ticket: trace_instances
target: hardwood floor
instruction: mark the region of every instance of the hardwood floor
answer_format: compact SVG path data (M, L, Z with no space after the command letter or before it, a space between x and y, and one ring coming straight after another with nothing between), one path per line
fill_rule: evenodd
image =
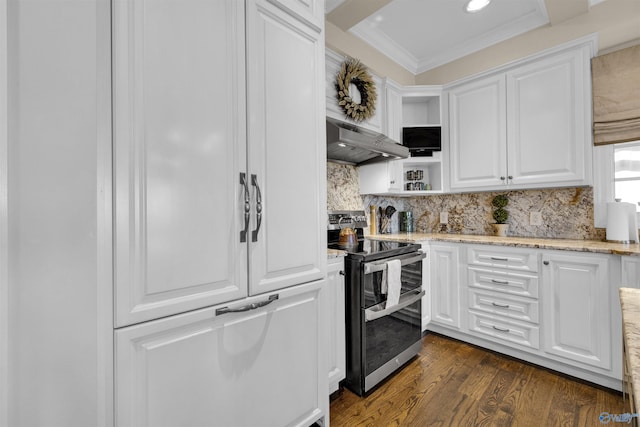
M617 414L628 412L623 403L622 393L595 386L455 340L429 332L423 339L423 349L415 359L366 398L361 398L345 389L332 400L330 410L331 427L382 426L601 426L599 417L602 412Z

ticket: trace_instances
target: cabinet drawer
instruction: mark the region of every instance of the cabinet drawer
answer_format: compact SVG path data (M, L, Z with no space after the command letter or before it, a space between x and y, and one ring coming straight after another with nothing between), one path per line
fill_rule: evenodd
M503 316L518 320L531 322L537 324L539 321L539 305L538 301L510 296L503 293L475 290L477 289L469 289L469 308L484 312Z
M484 337L488 337L495 341L517 344L523 346L535 349L539 349L539 327L534 325L528 325L514 322L507 319L496 316L485 315L469 310L469 331L474 332Z
M493 246L481 247L476 247L472 246L467 248L467 260L469 264L481 266L488 266L520 271L527 271L534 272L538 271L538 254L534 252L524 250L508 248L497 248Z
M468 286L521 296L536 298L538 297L538 277L535 275L498 271L474 267L468 267Z

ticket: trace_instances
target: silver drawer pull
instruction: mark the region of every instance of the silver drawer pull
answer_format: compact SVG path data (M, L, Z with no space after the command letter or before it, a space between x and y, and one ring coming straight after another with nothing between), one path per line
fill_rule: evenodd
M491 278L491 282L496 284L507 285L510 283L507 281L503 281L492 279Z
M500 261L508 261L508 258L497 257L491 256L491 260Z
M256 303L252 303L247 305L232 309L225 307L220 308L215 311L215 315L220 315L230 313L244 312L260 308L265 306L279 299L279 294L275 294L270 296L268 300Z
M494 307L503 308L509 308L509 305L506 305L498 304L494 302L492 302L492 304Z
M507 332L507 333L511 331L509 329L505 329L497 327L498 326L492 325L493 329L501 332Z

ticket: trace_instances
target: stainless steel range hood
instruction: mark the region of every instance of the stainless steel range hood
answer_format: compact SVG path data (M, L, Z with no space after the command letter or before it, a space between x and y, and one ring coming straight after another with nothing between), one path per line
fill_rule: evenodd
M409 150L395 141L384 135L364 129L354 125L330 118L326 118L327 146L327 160L335 161L348 164L357 165L403 158L409 157Z

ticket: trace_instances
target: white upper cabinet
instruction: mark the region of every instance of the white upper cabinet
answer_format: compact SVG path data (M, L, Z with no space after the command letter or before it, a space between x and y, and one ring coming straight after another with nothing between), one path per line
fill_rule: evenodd
M583 185L590 183L591 147L591 105L589 72L590 62L588 47L561 54L525 65L507 73L508 172L510 185L525 186L540 184Z
M326 62L326 116L354 124L366 129L383 134L383 119L385 112L385 96L382 85L383 80L369 71L376 88L377 98L375 110L373 115L370 119L360 122L356 122L346 117L342 108L338 105L336 88L335 86L336 78L346 57L338 54L327 49L325 58ZM357 93L356 85L351 85L350 91ZM358 99L358 95L354 95L354 99Z
M114 112L114 205L116 326L121 326L170 315L322 278L326 267L324 224L325 196L324 57L323 29L292 18L286 12L302 2L247 2L246 15L243 1L115 1L113 10ZM295 200L296 215L289 214ZM304 15L302 8L295 16Z
M506 166L507 153L506 126L505 78L501 75L478 80L453 89L449 92L450 144L450 185L452 189L469 188L480 188L490 186L502 185L507 175Z
M555 187L591 184L591 145L590 120L591 115L590 60L590 45L583 44L531 60L479 79L475 79L452 87L449 91L450 147L450 186L453 191Z

